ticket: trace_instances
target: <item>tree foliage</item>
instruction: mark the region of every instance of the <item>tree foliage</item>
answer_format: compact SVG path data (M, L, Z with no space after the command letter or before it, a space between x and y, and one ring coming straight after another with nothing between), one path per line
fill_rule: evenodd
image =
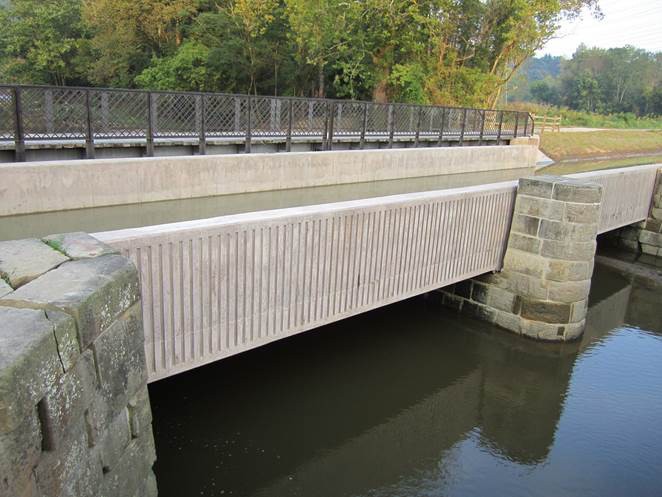
M629 46L619 48L603 49L580 46L570 60L561 60L561 70L555 78L547 74L543 79L532 82L528 90L531 100L552 105L563 105L576 110L603 113L632 113L638 115L662 115L662 53L655 54Z
M553 35L562 19L577 16L584 7L598 14L597 0L65 0L12 0L8 7L0 8L0 16L10 28L0 35L3 46L0 57L4 80L64 83L79 82L85 84L359 98L371 98L375 100L495 106L504 87L523 63Z

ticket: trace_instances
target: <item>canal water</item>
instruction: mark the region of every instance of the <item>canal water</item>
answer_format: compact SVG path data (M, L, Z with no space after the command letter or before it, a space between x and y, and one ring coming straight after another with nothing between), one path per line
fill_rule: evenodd
M512 180L530 174L530 169L519 169L445 175L359 183L216 196L122 205L0 217L0 241L34 237L42 237L50 234L82 231L90 233L170 223L250 212L344 201L423 191L442 190Z
M661 496L662 487L662 292L634 283L605 267L596 267L587 330L581 342L561 345L543 344L513 336L485 324L440 308L434 296L415 298L297 336L150 385L158 460L155 466L161 497L218 496L264 497L575 496Z

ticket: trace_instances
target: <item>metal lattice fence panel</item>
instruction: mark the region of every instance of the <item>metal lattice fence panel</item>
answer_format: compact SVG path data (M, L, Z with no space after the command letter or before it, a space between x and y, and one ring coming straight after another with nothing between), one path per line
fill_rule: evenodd
M15 106L13 92L12 88L6 88L0 87L0 140L14 140L14 131L15 123L14 112Z
M438 135L441 122L441 115L439 111L441 109L434 107L420 107L420 125L419 134L422 136L436 136Z
M90 95L90 103L92 127L95 138L143 138L147 136L148 122L148 94L144 92L104 91L92 91Z
M364 117L365 104L357 102L340 102L334 105L334 135L347 136L356 136L360 135L362 130Z
M227 95L209 95L205 97L205 114L206 120L205 125L207 136L216 137L241 137L246 135L247 117L247 99L243 97Z
M50 88L46 89L40 88L26 87L21 89L21 100L24 134L27 139L45 140L68 139L79 139L85 137L87 126L87 116L85 90L76 88Z
M517 117L517 113L511 112L504 112L502 127L502 136L508 137L514 135L516 121Z
M371 135L388 135L389 111L389 104L369 104L366 128L366 134Z
M154 102L153 105L154 113L153 118L153 124L154 136L174 138L181 137L191 137L198 136L199 123L199 119L196 115L196 111L199 112L196 95L179 93L158 93L153 95Z
M302 136L323 136L325 132L327 119L326 110L326 102L322 100L308 100L298 99L293 101L292 110L293 114L292 123L292 134Z
M416 112L419 108L414 106L394 104L392 112L393 128L395 134L404 135L410 135L415 133L416 128L417 116Z
M285 135L287 126L285 121L282 120L283 114L283 107L287 107L287 102L281 99L270 97L254 97L251 101L252 133L256 136L280 136Z
M485 112L484 129L484 135L497 135L498 131L499 119L499 111L490 110Z

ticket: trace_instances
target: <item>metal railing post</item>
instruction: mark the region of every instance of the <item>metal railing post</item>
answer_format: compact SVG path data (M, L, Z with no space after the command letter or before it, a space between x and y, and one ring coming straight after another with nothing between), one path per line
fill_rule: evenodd
M246 127L245 148L245 153L251 153L252 139L252 102L251 96L247 96L247 116L246 123L247 123Z
M153 100L153 96L151 92L147 92L148 106L148 118L147 122L146 145L146 155L150 157L154 157L154 116L155 108Z
M90 95L90 89L85 91L86 120L86 159L93 159L95 156L94 142L94 138L92 122L92 117Z
M287 125L286 146L286 151L289 152L291 151L292 134L293 116L293 100L288 98L288 121Z
M467 110L465 107L463 110L463 114L460 133L459 142L460 145L463 145L467 116Z
M332 150L333 145L334 125L335 109L335 105L332 101L328 103L329 111L329 122L328 129L327 146L327 150Z
M198 151L199 155L206 155L206 119L205 112L206 114L205 97L202 93L196 97L200 114L199 123L199 134Z
M415 147L419 146L420 131L421 125L422 113L423 109L422 106L419 106L418 109L417 121L416 125L415 136Z
M500 110L499 115L499 121L497 135L497 145L500 143L502 131L503 121L503 116L504 112Z
M528 125L528 114L525 114L524 119L524 126L523 135L525 136L529 136L527 135Z
M484 131L485 121L486 111L482 110L480 113L481 120L480 121L479 143L479 145L483 145Z
M529 113L529 115L531 119L531 136L534 136L535 128L535 121L534 116Z
M14 120L15 128L14 132L15 146L15 162L21 162L25 161L25 141L23 125L23 121L21 99L21 91L19 87L13 87L14 105Z
M441 120L439 133L438 140L438 146L442 146L443 136L443 132L445 125L447 109L441 108Z
M388 131L389 135L388 148L393 148L394 134L394 109L393 104L389 104L388 111L388 116L387 123Z
M514 134L514 138L517 138L518 134L519 116L519 112L516 112L515 115L515 119Z
M361 150L364 149L365 145L367 122L368 104L364 103L363 107L362 120L362 125L360 139L360 143L359 147Z

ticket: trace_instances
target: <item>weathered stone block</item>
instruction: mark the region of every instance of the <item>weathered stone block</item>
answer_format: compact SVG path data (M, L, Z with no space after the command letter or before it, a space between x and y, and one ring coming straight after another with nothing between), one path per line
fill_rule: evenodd
M552 197L554 199L566 202L586 204L599 204L602 197L602 186L596 183L591 183L574 179L564 178L554 184L554 191Z
M45 310L46 316L53 326L54 334L60 359L65 372L72 368L80 355L80 348L78 340L78 334L75 321L71 316L62 312L54 310Z
M534 300L523 298L521 308L521 315L523 318L538 322L553 323L559 323L561 324L569 322L571 310L571 305L566 303L562 303L546 301Z
M539 278L541 278L547 269L547 261L537 255L515 249L511 249L509 248L504 258L504 269Z
M652 219L654 218L648 218L644 227L645 230L651 231L655 233L658 233L662 232L662 220Z
M541 220L538 236L543 239L570 242L594 241L597 235L597 224L583 224L545 220Z
M46 496L71 497L100 497L99 488L102 482L103 474L99 458L89 456L87 437L85 426L81 418L76 424L72 425L67 443L63 444L58 450L43 452L35 471L38 486L42 494Z
M129 423L128 413L126 409L122 409L119 414L104 427L104 432L95 449L99 455L104 473L107 473L116 469L131 440L131 435Z
M144 351L144 340L142 328L142 317L140 304L136 304L127 311L108 329L97 338L92 347L94 351L101 383L101 391L112 414L119 413L128 403L130 398L137 394L147 381Z
M658 247L662 247L662 234L652 232L652 231L642 230L639 237L639 242Z
M99 495L106 497L121 497L133 495L141 488L144 488L144 483L156 458L154 442L151 430L142 437L132 439L122 455L116 468L105 474L102 486Z
M582 281L549 282L548 287L549 291L548 296L549 299L557 302L568 303L572 303L585 300L587 298L590 288L590 280L584 280Z
M644 243L640 243L641 250L644 254L653 256L657 256L659 251L659 249L657 245L652 245Z
M55 383L49 387L49 391L42 400L43 409L39 412L43 419L43 427L48 430L49 450L59 450L70 437L70 430L75 426L77 430L79 425L84 419L84 413L91 404L97 389L97 381L94 360L91 352L88 348L71 369Z
M488 298L488 292L489 286L478 281L474 280L472 290L471 299L478 303L487 304Z
M518 233L531 236L537 236L540 220L540 219L525 215L516 213L513 217L511 228L511 232Z
M577 323L583 321L586 317L588 309L588 300L587 298L583 300L573 303L572 308L570 320L571 323Z
M536 320L521 319L520 326L521 334L532 338L545 340L546 341L562 341L565 335L566 325L562 324L553 324Z
M7 278L9 284L15 289L37 278L52 269L69 260L68 258L37 239L25 239L10 241L0 242L0 276Z
M134 397L129 400L128 408L129 416L129 422L131 430L131 434L132 438L137 438L147 431L151 431L152 415L147 385L145 385Z
M529 216L539 218L543 218L553 220L562 220L564 216L565 203L559 201L548 199L523 195L517 196L515 208L515 212Z
M662 220L662 208L655 207L651 209L651 217L658 220Z
M488 291L488 300L487 304L493 308L515 314L519 313L521 302L521 300L519 296L509 291L496 287L491 287Z
M542 243L540 239L536 237L523 235L518 233L512 232L509 238L508 247L530 253L537 254L540 252L541 244Z
M41 306L45 308L57 308L71 315L76 319L81 347L85 348L122 313L139 299L139 290L137 274L133 264L126 258L116 255L110 255L91 259L84 259L68 262L44 275L37 280L27 284L11 294L0 299L0 304L19 306Z
M462 307L462 312L470 316L481 320L490 323L494 323L496 316L496 310L488 306L474 302L466 299Z
M592 272L592 265L587 261L568 261L560 259L551 259L548 263L548 267L544 277L546 280L559 282L568 281L580 281L590 279Z
M120 253L117 250L86 233L82 232L74 232L76 233L56 234L47 236L42 240L47 244L72 259L92 258L107 255Z
M472 284L471 280L467 280L456 283L454 289L454 293L459 296L465 298L470 298L471 294L471 290Z
M31 412L27 413L21 422L14 430L0 435L0 495L10 497L27 495L33 484L32 469L37 463L42 451L42 437L36 407Z
M544 198L551 198L556 177L543 175L535 177L521 178L518 183L518 196L528 196Z
M34 408L46 392L49 386L57 382L63 371L58 355L52 324L41 310L19 309L0 307L0 433L6 433L15 429Z
M550 240L544 240L541 249L541 255L552 258L574 261L588 261L593 259L595 254L596 245L596 241L584 242L569 242Z
M548 290L540 278L514 272L509 272L507 273L502 273L500 278L494 282L501 288L506 289L516 294L536 299L547 299Z
M521 333L520 326L520 317L517 315L502 311L498 311L496 315L495 324L500 327L518 334Z
M565 211L564 220L573 223L587 223L591 224L599 222L600 217L600 204L585 204L565 203Z

